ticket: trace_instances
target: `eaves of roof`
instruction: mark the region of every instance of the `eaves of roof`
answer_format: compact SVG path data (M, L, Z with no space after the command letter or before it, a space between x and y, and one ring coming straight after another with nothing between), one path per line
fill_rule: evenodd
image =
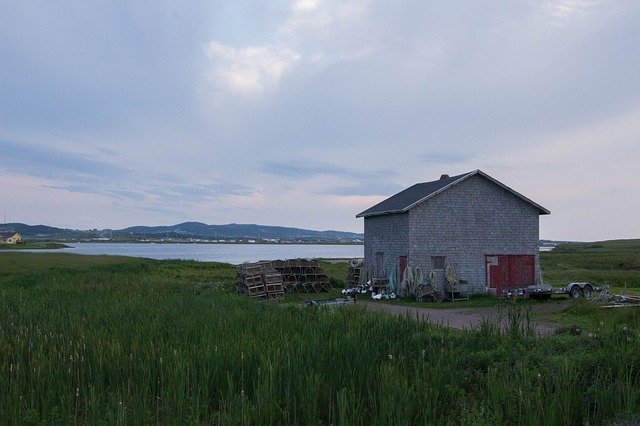
M424 184L417 184L395 195L356 215L357 218L362 217L367 217L401 213L405 213L414 207L458 184L475 175L480 175L538 209L540 215L550 214L550 211L485 173L480 170L476 170L468 173L448 178L450 181L441 186L436 185L435 189L416 198L412 199L401 205L396 205L392 202L394 197L398 197L402 198L403 193L410 190L418 185L437 184L439 181L428 182ZM393 208L384 208L390 204Z

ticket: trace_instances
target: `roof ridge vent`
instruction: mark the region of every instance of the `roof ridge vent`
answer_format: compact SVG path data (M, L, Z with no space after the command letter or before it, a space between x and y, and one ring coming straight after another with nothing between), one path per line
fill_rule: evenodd
M439 180L441 180L446 179L450 177L449 174L443 174L441 175Z

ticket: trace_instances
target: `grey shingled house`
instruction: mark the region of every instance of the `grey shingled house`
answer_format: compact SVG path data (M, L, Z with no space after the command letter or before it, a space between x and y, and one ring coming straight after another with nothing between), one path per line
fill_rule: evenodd
M444 283L444 271L447 265L451 266L459 279L467 282L469 293L483 293L491 289L501 296L505 289L521 287L539 282L539 215L550 214L548 210L481 171L475 171L455 176L442 175L439 180L415 184L357 215L364 218L365 248L365 269L374 277L395 275L399 283L407 266L421 268L425 278L431 271L435 272L437 286L442 290Z

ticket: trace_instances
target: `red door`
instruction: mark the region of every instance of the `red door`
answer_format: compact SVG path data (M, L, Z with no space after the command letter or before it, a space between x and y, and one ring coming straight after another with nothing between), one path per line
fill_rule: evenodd
M404 273L407 266L407 256L400 256L399 259L399 278L398 283L402 282L404 278Z
M507 291L519 288L524 288L535 283L535 255L485 255L486 263L486 272L487 286L496 289L496 293L500 298Z

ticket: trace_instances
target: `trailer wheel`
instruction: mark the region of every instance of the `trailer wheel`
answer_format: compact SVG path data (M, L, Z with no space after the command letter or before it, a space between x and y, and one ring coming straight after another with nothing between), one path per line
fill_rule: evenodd
M590 285L586 285L582 290L584 297L590 299L592 296L592 292L593 290L591 286Z
M570 288L569 293L570 298L575 299L576 299L580 298L583 294L583 293L579 286L577 285L575 285Z

